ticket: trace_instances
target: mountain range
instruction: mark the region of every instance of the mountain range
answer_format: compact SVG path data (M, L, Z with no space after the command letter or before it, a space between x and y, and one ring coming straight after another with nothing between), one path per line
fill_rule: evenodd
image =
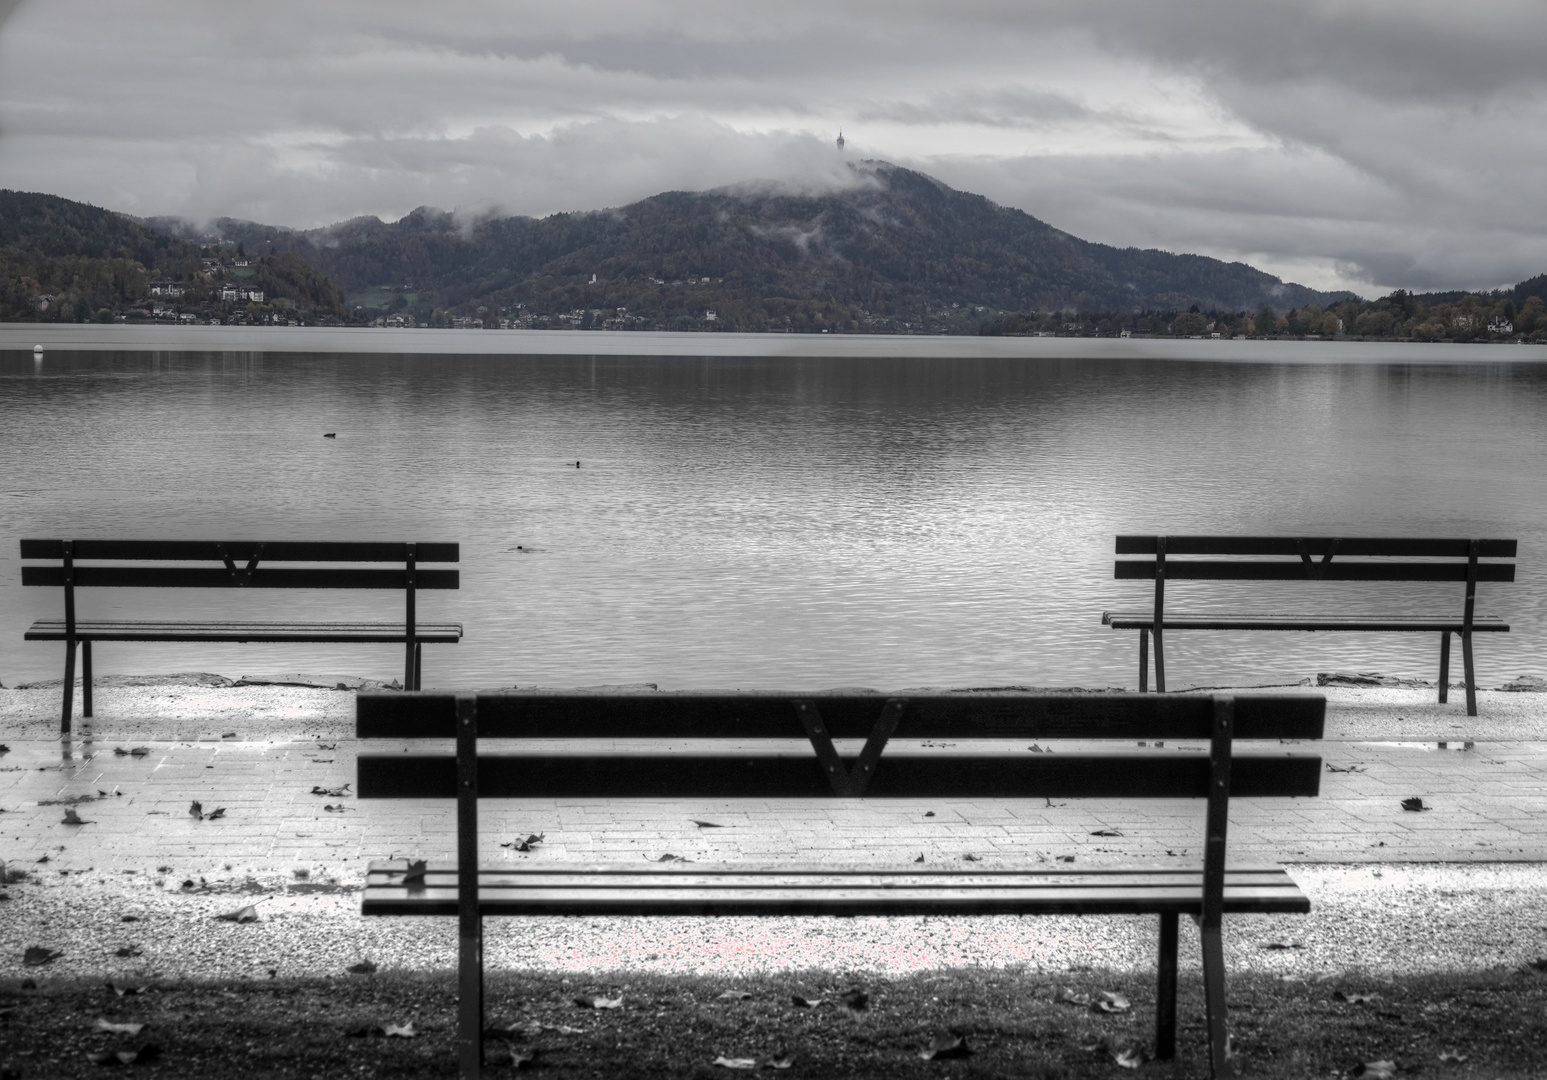
M847 186L813 193L755 184L702 192L666 192L623 207L540 218L490 215L474 219L423 207L390 224L370 216L304 232L225 218L198 229L177 219L146 219L145 225L169 235L206 242L214 236L251 254L293 252L319 268L362 308L405 310L426 322L436 313L537 318L596 313L611 322L663 326L701 323L710 311L722 329L839 328L971 330L980 319L1020 311L1256 310L1267 304L1282 310L1354 297L1292 284L1240 262L1092 243L913 170L869 160L851 164Z
M1489 294L1394 294L1373 302L1290 283L1240 262L1090 242L913 170L868 160L848 164L848 183L816 192L756 183L702 192L665 192L619 208L536 217L458 214L422 207L391 223L369 216L307 231L228 218L200 224L167 217L137 219L53 195L0 190L0 319L359 323L390 321L413 325L937 333L1156 333L1349 334L1451 341L1496 336L1521 308L1513 334L1538 334L1547 277Z

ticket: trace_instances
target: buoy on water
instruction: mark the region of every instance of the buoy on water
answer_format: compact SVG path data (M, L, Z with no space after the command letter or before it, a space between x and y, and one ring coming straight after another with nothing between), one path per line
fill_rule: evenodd
M44 351L44 347L40 344L36 344L33 350L34 354L42 354Z

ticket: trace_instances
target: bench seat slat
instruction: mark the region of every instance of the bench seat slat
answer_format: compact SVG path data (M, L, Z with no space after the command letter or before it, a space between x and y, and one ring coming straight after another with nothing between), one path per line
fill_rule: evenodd
M610 798L832 798L833 790L813 752L574 753L479 754L477 786L480 798L582 798L604 793ZM1084 754L1034 753L1027 750L986 755L913 753L896 749L882 755L864 795L868 798L1205 798L1211 770L1206 755L1165 752ZM456 760L453 754L361 754L356 762L360 798L455 798ZM1234 755L1231 770L1230 797L1313 796L1318 793L1322 766L1318 754Z
M1301 538L1278 536L1188 536L1166 536L1167 555L1274 555L1298 557L1303 543L1307 554L1319 560L1335 541L1337 557L1469 558L1472 541L1468 539L1422 538L1307 537ZM1156 535L1118 535L1116 539L1116 554L1157 554ZM1517 553L1517 541L1510 539L1485 539L1477 541L1479 557L1514 558Z
M743 863L695 863L649 864L643 868L617 864L550 863L538 866L479 867L480 886L540 887L648 888L722 884L728 887L770 887L846 885L880 888L907 885L963 887L1034 885L1049 888L1089 885L1093 880L1115 887L1192 885L1200 879L1196 867L1170 865L1145 867L1127 864L1075 870L1060 865L1059 869L994 866L977 869L911 867L753 866ZM1282 885L1287 879L1283 866L1229 867L1230 880L1239 885ZM409 859L371 860L365 880L368 887L402 885ZM423 878L427 887L456 885L458 864L449 861L429 861Z
M244 562L256 555L264 562L284 561L405 562L407 554L407 542L144 540L73 540L73 556L77 559L220 561L226 556ZM459 561L459 544L454 542L417 542L414 554L418 563ZM65 542L60 539L21 539L20 554L23 559L63 559Z
M1464 627L1461 616L1401 616L1377 615L1321 616L1278 614L1192 613L1167 611L1164 616L1164 630L1272 630L1295 631L1404 632L1462 632ZM1153 629L1153 610L1141 612L1103 612L1102 622L1116 629ZM1510 625L1498 616L1474 616L1474 632L1509 632Z
M1332 562L1309 567L1299 561L1221 561L1168 559L1165 566L1166 580L1261 581L1401 581L1464 582L1468 581L1469 567L1465 562L1378 563L1374 562ZM1151 579L1155 578L1155 561L1117 560L1113 577L1118 580ZM1514 582L1515 564L1479 563L1476 567L1476 580L1480 582Z
M406 569L324 568L267 568L261 565L250 574L234 575L224 567L78 566L73 569L74 587L171 588L344 589L406 590L408 581ZM459 570L437 569L417 569L414 586L418 590L453 590L459 588ZM21 578L23 586L64 587L65 581L63 566L23 566Z
M573 882L538 874L532 883L508 884L510 873L480 871L480 905L485 915L844 915L1149 914L1164 911L1195 913L1202 908L1202 872L1158 872L1148 879L1142 874L1004 873L982 881L956 875L897 874L895 883L882 880L888 875L825 872L783 882L769 874L742 874L732 867L715 874L630 874L623 884L573 875ZM454 872L443 869L428 875L424 887L378 884L384 876L400 881L400 875L376 872L374 863L361 908L365 915L455 915L458 903ZM1309 900L1287 874L1280 870L1226 871L1225 910L1232 913L1309 912Z
M379 643L402 643L405 639L405 623L325 622L300 623L286 622L202 622L139 620L76 620L76 638L98 641ZM458 643L464 634L460 623L415 623L416 641L435 644ZM24 633L24 639L36 641L63 641L66 637L64 620L38 620Z
M833 739L866 739L889 696L881 694L717 693L668 692L639 695L598 709L593 695L506 692L477 695L479 739L700 738L740 739L806 737L794 709L797 700L812 703ZM1165 698L1096 696L1085 694L984 694L900 694L906 704L892 737L896 739L1120 739L1205 740L1210 737L1213 702L1207 695L1173 695ZM356 706L358 738L452 738L455 733L455 694L361 695ZM1320 739L1324 732L1324 703L1310 695L1241 694L1236 696L1236 739Z

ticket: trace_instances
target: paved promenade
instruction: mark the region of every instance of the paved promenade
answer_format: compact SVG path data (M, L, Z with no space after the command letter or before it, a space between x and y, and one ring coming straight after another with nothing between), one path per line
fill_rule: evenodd
M119 909L158 913L171 933L206 940L205 953L178 938L178 962L210 975L295 959L244 952L253 938L210 920L212 911L261 899L273 915L287 913L318 931L294 940L309 955L368 951L431 966L451 955L451 920L361 920L354 894L369 860L389 856L452 857L455 815L450 802L357 800L353 794L357 745L352 736L353 692L300 687L163 685L101 688L95 717L64 742L55 734L57 689L0 690L0 857L34 881L12 889L12 931L0 931L0 977L15 966L22 938L60 932L60 919L98 955L110 955ZM1290 919L1287 930L1322 942L1323 956L1346 950L1346 927L1366 918L1370 887L1404 881L1431 898L1404 916L1469 928L1466 950L1481 958L1547 951L1547 820L1547 694L1482 692L1479 717L1467 718L1461 702L1437 705L1431 689L1328 689L1329 710L1328 737L1319 747L1326 767L1319 799L1232 801L1231 860L1291 863L1331 921L1318 930ZM516 800L481 804L484 862L658 860L669 854L697 862L959 864L971 857L989 865L1074 857L1077 866L1138 859L1197 863L1203 807L1194 801L948 803L773 801L755 805L660 801ZM570 937L541 947L506 925L506 962L608 966L676 952L674 932L636 924L622 949L618 931L583 947ZM827 962L783 929L769 946L770 923L733 932L724 925L718 959L793 949L791 962ZM1097 921L1084 920L1080 931L1059 932L1056 951L1086 945L1145 957L1154 949L1147 929L1079 936ZM1498 926L1493 952L1472 924L1485 912L1444 900L1473 890L1529 908ZM925 962L1003 962L1005 957L969 932L951 927ZM1389 960L1424 955L1405 926L1363 928L1370 940L1390 931ZM864 933L843 948L867 957L874 948L907 967L911 948ZM1360 895L1340 908L1323 904L1343 887ZM533 834L543 837L528 853L505 846ZM188 813L194 800L221 817L199 820ZM1203 752L1185 745L1145 749L1158 754ZM1402 800L1421 797L1426 811L1403 810ZM230 952L209 944L231 934ZM694 966L710 962L689 949Z

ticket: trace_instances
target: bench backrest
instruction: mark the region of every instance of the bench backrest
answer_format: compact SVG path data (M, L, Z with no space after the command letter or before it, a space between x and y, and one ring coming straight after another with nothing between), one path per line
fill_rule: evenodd
M484 797L610 797L759 798L845 796L902 797L1207 797L1212 765L1230 771L1229 793L1240 795L1316 795L1321 759L1297 754L1231 756L1232 740L1321 738L1325 703L1314 696L982 695L791 695L735 694L560 695L529 693L465 695L422 693L359 696L356 734L362 739L457 738L459 751L477 756L477 793ZM457 753L361 753L357 789L361 798L456 797L462 789ZM1187 752L1031 752L1025 742L1056 739L1146 741L1208 740L1224 761ZM566 747L478 754L479 739L566 741ZM763 744L754 749L651 750L662 739ZM886 749L890 740L948 740L1000 742L1009 746ZM857 757L845 761L833 740L866 740Z
M1406 581L1465 582L1463 632L1469 633L1474 617L1477 582L1513 582L1516 572L1514 563L1479 561L1483 559L1513 559L1518 543L1512 539L1356 538L1251 536L1162 536L1120 535L1115 538L1117 555L1148 555L1147 559L1120 559L1115 562L1115 579L1154 579L1154 625L1157 630L1163 625L1164 589L1166 580L1265 581ZM1184 556L1228 556L1224 559L1188 558ZM1264 561L1252 556L1278 556Z
M24 539L19 542L22 560L59 560L56 566L22 566L23 586L176 588L191 587L400 589L459 589L458 569L421 569L419 564L458 562L458 543L400 543L119 540L58 540ZM402 570L340 566L273 568L262 563L403 563ZM195 566L79 565L81 561L133 563L154 562L214 562L219 566Z
M20 545L21 558L59 560L59 565L23 565L22 585L63 587L67 646L73 654L77 626L75 596L76 587L312 589L397 589L405 592L405 636L410 656L406 685L413 685L413 657L416 624L416 591L459 589L459 569L421 569L420 563L447 563L459 560L459 543L321 542L265 541L67 540L22 539ZM263 563L403 563L402 568L389 569L342 566L272 568L259 565ZM219 562L220 567L122 565L153 562ZM80 559L119 565L79 565Z
M1325 699L1308 695L953 695L649 694L645 695L400 693L357 697L357 736L362 739L456 739L456 754L399 752L358 755L357 789L360 798L457 798L458 915L464 940L474 933L480 915L478 798L685 798L882 797L887 798L1206 797L1200 913L1216 923L1223 910L1229 796L1314 796L1319 792L1321 757L1275 748L1267 754L1234 755L1235 739L1318 739L1323 735ZM1025 740L1209 740L1208 757L1173 748L1143 752L1038 751ZM537 747L480 755L479 738L539 742ZM834 739L866 740L857 757L839 755ZM662 740L704 742L703 749L649 748ZM941 739L968 740L967 746L917 745ZM888 749L888 741L904 739L916 745ZM980 739L1002 745L986 752Z

